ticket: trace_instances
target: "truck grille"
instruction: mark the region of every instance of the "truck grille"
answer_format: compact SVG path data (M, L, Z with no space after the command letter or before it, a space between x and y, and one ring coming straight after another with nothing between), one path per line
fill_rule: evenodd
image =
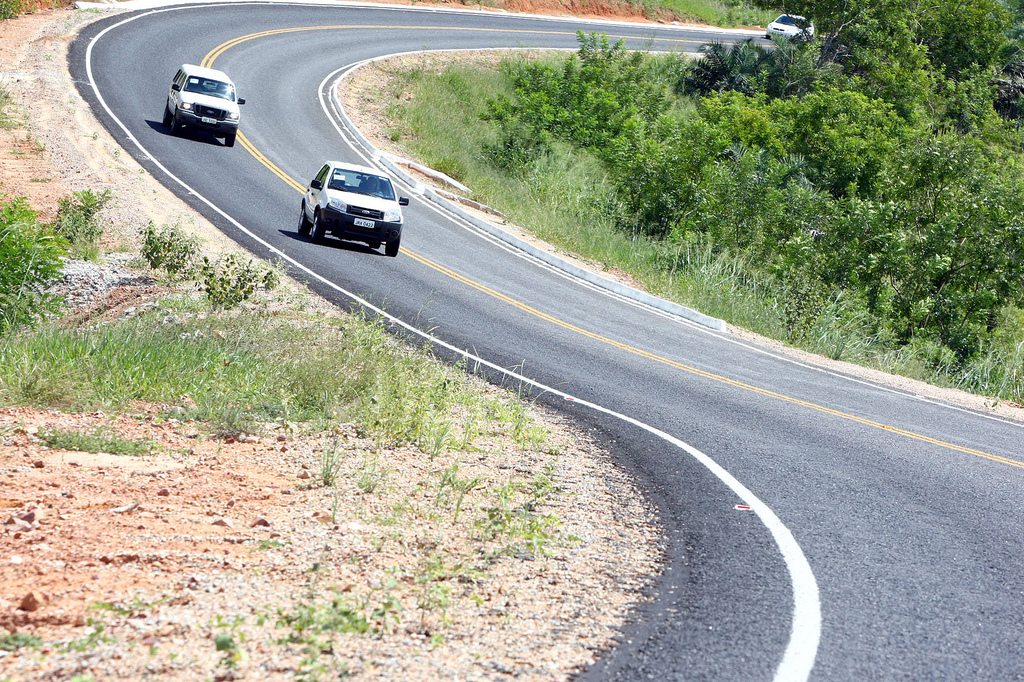
M226 116L226 111L216 108L197 104L194 108L196 116L214 118L218 120L224 120Z
M383 211L376 210L357 206L349 205L348 210L349 214L357 216L379 220L383 220Z

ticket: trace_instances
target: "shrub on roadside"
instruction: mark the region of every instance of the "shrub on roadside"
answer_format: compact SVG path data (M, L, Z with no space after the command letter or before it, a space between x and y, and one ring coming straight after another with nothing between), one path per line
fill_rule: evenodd
M30 208L26 199L21 196L0 207L0 334L30 324L47 312L55 309L59 301L55 297L45 292L46 287L58 279L61 271L60 257L63 250L60 240L48 234L36 221L36 213Z
M158 230L150 221L141 231L143 242L141 254L153 269L162 269L173 279L179 277L189 277L196 269L199 252L199 243L197 238L187 234L177 225L165 225Z
M215 262L204 256L200 270L200 286L215 309L229 309L252 297L261 284L268 291L276 287L280 278L278 273L273 267L242 257L237 254L229 254Z
M51 226L55 234L67 240L70 245L70 250L74 255L88 259L94 259L98 253L97 244L103 230L96 217L112 197L111 191L106 189L101 192L95 192L91 190L84 190L58 200L58 212L57 217Z

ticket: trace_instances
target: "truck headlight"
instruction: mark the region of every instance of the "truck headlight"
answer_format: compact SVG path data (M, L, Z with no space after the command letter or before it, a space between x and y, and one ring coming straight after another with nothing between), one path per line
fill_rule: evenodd
M399 223L403 222L403 218L402 213L400 209L387 209L384 214L384 220L387 222L395 222Z
M228 112L226 118L226 119L231 121L235 121L239 120L239 113L235 112Z
M183 102L180 104L180 108L186 110L192 110L192 103L187 102Z
M347 212L347 204L339 199L335 198L330 198L328 201L328 206L332 209L336 211L344 213Z

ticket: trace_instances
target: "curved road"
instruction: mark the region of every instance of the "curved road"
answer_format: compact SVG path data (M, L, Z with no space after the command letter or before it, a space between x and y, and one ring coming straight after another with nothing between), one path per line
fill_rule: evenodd
M506 246L415 195L409 208L402 255L392 260L358 245L315 245L295 232L300 191L327 157L364 161L339 132L335 113L320 104L331 75L360 60L410 50L494 47L575 47L577 28L625 37L633 47L694 50L701 42L734 40L738 34L656 26L631 26L418 8L305 5L296 3L176 7L107 17L86 27L71 49L70 71L95 112L131 154L228 234L260 256L287 255L297 276L342 306L373 305L412 328L431 332L444 352L464 349L480 360L480 370L498 379L500 366L550 389L541 396L599 433L658 506L669 542L667 571L617 649L583 674L584 679L846 680L909 679L1024 680L1024 427L796 363L579 282ZM203 135L171 137L159 122L168 83L179 63L204 61L229 72L246 100L239 144L230 149Z

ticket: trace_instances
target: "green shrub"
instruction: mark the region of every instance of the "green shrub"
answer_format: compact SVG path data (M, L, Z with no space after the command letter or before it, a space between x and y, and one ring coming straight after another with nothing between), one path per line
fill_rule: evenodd
M5 20L13 18L19 15L22 10L21 2L18 0L0 0L0 20Z
M214 262L205 256L200 268L201 288L206 294L212 306L216 309L229 309L252 297L261 284L266 290L272 290L279 282L279 273L272 267L232 253Z
M57 307L59 300L45 291L46 287L60 278L61 267L60 256L63 250L60 241L47 233L36 221L36 213L30 208L26 198L15 198L0 208L0 334L31 323Z
M16 651L20 648L25 647L31 647L36 648L42 645L43 641L38 636L17 632L13 632L4 635L0 635L0 650L5 651Z
M177 225L165 225L159 230L150 222L140 231L144 241L141 254L153 269L163 269L172 278L191 276L196 267L199 253L199 242L197 238L187 234Z
M80 257L94 259L97 252L97 243L103 231L96 216L112 198L111 191L107 189L100 192L85 190L75 193L70 197L63 197L58 202L58 214L52 226L53 232L71 244L71 252Z

